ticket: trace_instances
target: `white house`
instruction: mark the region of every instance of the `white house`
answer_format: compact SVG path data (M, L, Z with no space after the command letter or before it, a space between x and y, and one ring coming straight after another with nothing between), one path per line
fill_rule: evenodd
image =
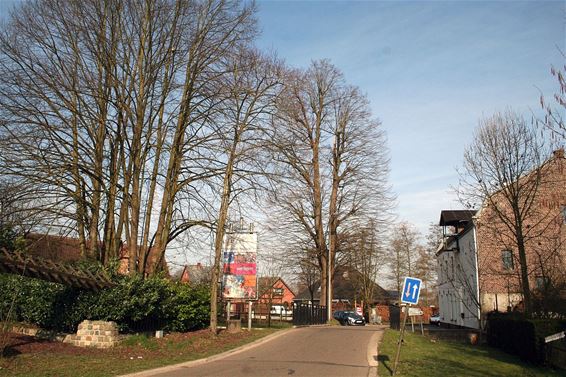
M449 325L480 329L480 306L478 266L476 248L477 241L476 230L473 219L476 211L461 210L441 211L440 224L444 230L444 241L436 253L438 270L439 313L440 317L440 322Z

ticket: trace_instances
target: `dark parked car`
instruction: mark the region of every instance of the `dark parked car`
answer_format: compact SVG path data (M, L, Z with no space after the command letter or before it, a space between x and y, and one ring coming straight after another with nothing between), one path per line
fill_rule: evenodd
M341 314L342 316L343 311L335 311L333 314L333 318L338 321L340 322Z
M341 325L346 326L346 325L353 326L365 326L365 321L364 317L360 315L353 311L342 311L339 318L337 318Z

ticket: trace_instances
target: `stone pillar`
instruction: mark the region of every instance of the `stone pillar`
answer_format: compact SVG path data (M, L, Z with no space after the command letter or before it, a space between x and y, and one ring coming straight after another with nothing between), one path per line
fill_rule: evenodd
M76 346L83 347L106 348L112 347L118 343L118 329L115 322L85 320L78 325L77 335L69 335L65 337L64 342L72 344Z

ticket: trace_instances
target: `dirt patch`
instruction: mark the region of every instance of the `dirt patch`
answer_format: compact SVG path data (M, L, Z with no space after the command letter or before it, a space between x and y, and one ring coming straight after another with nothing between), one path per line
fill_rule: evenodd
M3 347L4 351L3 353L4 357L11 357L23 354L36 354L55 353L67 355L86 355L93 354L97 350L76 347L62 342L47 340L21 334L9 332L0 335L0 347Z
M141 335L125 337L119 345L108 349L84 348L65 343L12 332L0 333L0 351L4 349L3 357L0 357L0 371L8 376L74 376L78 375L89 376L111 376L200 358L220 353L274 332L276 330L244 331L235 334L224 331L214 336L206 329L187 333L170 333L159 339Z
M143 341L137 342L127 342L110 349L106 349L84 348L61 342L36 338L31 336L10 332L0 335L0 347L4 345L4 357L9 357L24 354L36 354L55 353L65 355L99 355L104 352L109 355L124 356L134 353L137 355L157 355L161 354L173 344L190 345L193 350L197 352L202 351L212 343L216 343L220 340L225 344L230 344L237 343L249 337L249 333L243 332L235 334L229 334L222 330L216 338L207 329L186 333L176 333L166 334L163 338L157 339L149 338L151 346L148 349L148 343Z

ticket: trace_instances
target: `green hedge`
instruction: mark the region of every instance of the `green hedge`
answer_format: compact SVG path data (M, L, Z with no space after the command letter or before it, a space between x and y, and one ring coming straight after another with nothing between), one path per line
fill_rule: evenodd
M57 284L15 275L0 274L0 319L6 319L11 306L10 320L32 323L44 329L68 332L75 332L79 323L85 319L96 320L109 320L117 322L121 330L126 332L162 330L183 332L207 327L209 316L209 293L207 287L192 287L185 284L173 283L166 279L157 277L143 279L138 276L119 278L119 283L116 287L95 292L70 288Z
M566 321L562 320L544 319L526 319L516 314L503 314L493 313L488 317L487 330L487 334L488 344L501 349L509 353L517 355L523 360L537 364L543 364L546 360L546 353L544 337L566 329Z

